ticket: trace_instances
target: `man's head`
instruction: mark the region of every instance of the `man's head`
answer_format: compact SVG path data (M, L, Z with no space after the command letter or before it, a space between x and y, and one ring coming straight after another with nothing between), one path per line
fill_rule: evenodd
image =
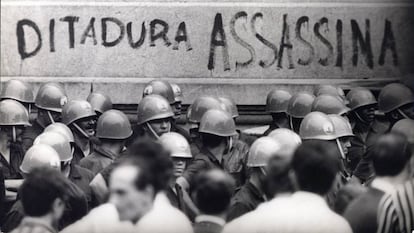
M62 216L65 209L65 203L67 199L68 188L67 184L67 180L59 171L49 168L41 167L43 168L35 168L28 174L19 190L21 200L26 216L35 217L48 217L56 227L56 225Z
M83 138L88 138L94 136L96 127L96 114L89 102L82 100L73 100L63 106L62 113L62 122L66 124L72 131L76 136Z
M192 158L191 149L189 144L185 137L178 133L174 132L169 132L161 136L159 140L165 149L169 152L173 162L174 166L174 175L173 173L174 178L178 178L178 177L182 176L188 163L189 163Z
M0 141L16 142L21 140L21 136L24 131L24 127L28 126L30 125L29 120L29 116L27 111L24 106L15 100L8 99L0 101Z
M385 114L391 123L392 125L399 120L404 119L414 119L414 94L408 87L403 85L399 83L392 83L384 87L381 91L378 98L378 106L380 111Z
M154 198L157 193L166 189L171 178L172 174L172 163L169 155L160 144L152 141L144 141L130 145L126 153L126 159L117 167L112 171L109 184L110 195L109 202L114 204L118 211L121 220L127 220L135 222L140 219L143 215L149 211L152 206Z
M380 137L374 145L371 154L375 171L377 176L397 176L403 171L411 157L411 149L407 140L405 136L401 134L395 133L388 133Z
M202 172L196 176L190 187L192 188L191 193L196 205L203 214L212 215L220 215L224 214L229 206L230 202L235 186L235 182L231 176L218 169Z
M68 99L65 91L63 87L56 83L46 83L40 87L37 93L35 100L35 105L38 109L38 114L37 118L38 122L46 126L53 123L61 121L62 117L62 106L66 104Z
M326 141L316 140L308 140L310 141L305 141L299 146L294 155L292 165L298 185L300 190L315 193L321 195L325 195L330 189L337 173L339 170L339 159L337 155L337 148L332 144Z

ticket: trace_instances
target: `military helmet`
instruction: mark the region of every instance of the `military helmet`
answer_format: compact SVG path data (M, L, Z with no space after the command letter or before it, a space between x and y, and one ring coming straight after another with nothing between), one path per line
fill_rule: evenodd
M160 142L166 150L170 152L171 157L184 158L192 158L192 156L190 146L188 142L185 138L185 137L178 133L174 132L168 132L160 136L159 140Z
M215 109L210 109L205 113L201 119L199 128L199 132L202 133L206 133L224 137L232 136L237 134L236 129L236 127L234 121L228 113L223 110Z
M170 84L173 90L174 96L175 103L176 102L182 102L183 100L183 94L181 88L176 84L174 83L172 83Z
M91 92L87 98L87 100L91 105L94 111L101 114L108 110L112 109L112 102L109 96L100 93L94 92L92 94Z
M211 109L223 109L221 104L219 100L213 97L209 96L203 96L195 99L194 101L189 107L187 111L187 120L191 123L200 123L200 121L205 112L206 112Z
M56 83L46 83L40 87L37 93L35 100L35 106L38 108L56 112L62 112L62 106L66 104L68 100L67 95L65 91L62 86Z
M175 98L173 89L171 85L167 81L159 80L154 80L150 82L144 87L142 98L143 97L145 97L149 95L156 94L162 96L167 100L169 104L171 104L175 103Z
M324 113L320 112L311 112L304 118L300 126L299 133L300 137L304 140L310 139L327 140L332 140L336 139L336 135L334 126L332 121L329 116Z
M326 114L333 114L342 115L348 113L350 109L337 97L329 95L321 95L317 97L316 97L312 105L312 111L316 111L325 113Z
M293 155L293 154L296 149L301 143L302 142L300 136L292 130L283 128L279 128L270 132L268 136L269 137L277 141L281 146L280 153Z
M154 120L167 118L175 116L174 115L174 113L170 105L166 99L159 95L153 94L151 95L145 96L141 101L138 106L137 112L138 120L137 124L142 124L149 121Z
M337 138L347 137L351 137L355 136L353 133L352 128L348 120L345 118L341 116L335 114L332 114L328 115L331 120L333 124L335 129L335 133Z
M394 132L399 133L405 135L410 144L413 144L414 146L414 120L410 119L402 119L395 123L391 130L391 132Z
M45 167L52 168L60 171L60 162L61 162L58 154L51 146L42 144L38 144L31 147L30 147L26 153L20 166L20 170L24 173L27 174L31 172L34 168L38 168Z
M15 100L10 99L7 99L0 101L0 126L16 126L21 125L26 126L30 126L28 113L26 109L22 104Z
M67 125L69 125L74 122L80 119L85 118L92 117L96 117L96 114L92 107L90 103L84 100L72 100L63 106L62 115L62 122Z
M361 87L351 89L346 96L349 102L348 107L352 110L365 106L376 105L377 101L375 97L371 91L369 89Z
M250 148L248 155L247 166L248 167L263 167L267 166L267 164L270 158L279 154L280 150L281 152L282 145L272 138L267 136L263 137L261 137L254 141Z
M73 159L73 156L69 140L62 134L57 132L45 132L36 137L36 138L33 143L33 145L42 144L51 146L58 154L60 159L60 161L65 162L69 161Z
M287 112L289 101L290 100L292 96L288 91L282 90L273 90L267 95L266 104L266 111L272 113L283 113Z
M49 125L45 128L43 132L45 133L48 132L56 132L61 134L65 136L65 137L70 143L74 143L74 137L72 132L67 125L64 124L60 122L56 122Z
M33 103L34 101L33 89L31 85L29 83L19 80L15 80L13 79L6 82L5 82L0 94L0 99L13 99L20 102L27 103Z
M132 134L132 130L131 125L127 116L122 112L118 110L108 110L102 114L99 118L97 122L96 133L96 137L100 138L113 139L124 139L129 138Z
M292 97L289 101L288 105L287 114L292 117L299 118L304 118L307 114L311 112L312 104L314 102L315 96L312 95L308 93L303 92L293 95Z
M414 95L412 91L406 86L402 84L398 83L393 83L385 86L380 92L378 99L378 110L384 113L388 113L401 107L405 105L414 103Z
M223 97L219 97L218 99L221 103L222 104L222 108L232 116L232 118L238 117L239 115L237 107L235 103L229 98Z

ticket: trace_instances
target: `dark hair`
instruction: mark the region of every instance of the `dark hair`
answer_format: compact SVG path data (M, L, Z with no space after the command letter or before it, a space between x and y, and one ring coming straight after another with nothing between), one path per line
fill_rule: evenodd
M119 166L127 165L131 165L139 167L139 172L135 180L135 184L137 188L141 190L145 188L149 185L153 186L155 193L167 189L170 180L173 174L173 164L171 158L169 154L160 143L150 140L141 140L141 141L131 144L128 148L122 160L119 164Z
M221 143L226 140L226 137L219 136L207 133L200 133L200 135L203 145L209 147L216 147Z
M51 209L53 203L57 198L61 199L66 202L68 190L68 181L59 171L49 168L35 168L29 173L20 188L19 193L24 210L26 215L36 217L43 216L48 213Z
M274 197L276 193L289 192L294 192L294 187L292 181L289 175L291 170L291 166L280 160L277 156L274 156L269 159L267 166L267 174L265 180L264 193L270 198Z
M322 195L326 194L330 189L337 173L339 170L339 157L337 147L330 142L319 140L306 140L295 151L292 163L293 170L295 171L296 177L301 190L316 193Z
M231 176L218 169L201 172L193 179L190 186L192 195L195 199L195 203L202 213L214 215L223 213L228 207L235 188L235 182Z
M407 140L405 136L401 134L395 133L388 133L380 137L374 145L370 153L375 171L378 176L394 176L399 174L405 167L411 156L411 149Z

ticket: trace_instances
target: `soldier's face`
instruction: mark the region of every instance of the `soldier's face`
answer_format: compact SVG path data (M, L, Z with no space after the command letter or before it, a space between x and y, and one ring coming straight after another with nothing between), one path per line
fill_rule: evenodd
M356 112L362 119L363 120L367 122L373 122L375 118L375 114L376 106L374 105L370 105L372 106L362 107L356 110Z
M87 118L83 120L79 120L78 123L79 127L90 137L95 135L96 125L96 119L91 117L92 118Z
M181 158L173 157L172 159L174 167L174 169L173 173L174 177L178 177L182 176L186 167L187 159L183 158Z
M181 102L177 101L179 102L176 102L173 104L171 106L175 115L174 118L178 119L179 118L181 114L182 106Z
M158 136L160 136L165 133L170 132L171 128L171 125L170 118L165 118L161 119L158 119L147 122L149 123L151 127Z
M351 138L347 137L343 137L341 138L340 139L340 144L345 155L347 155L350 147L351 147Z
M140 191L135 184L135 180L139 172L141 172L138 167L133 166L125 165L115 169L112 173L109 184L110 197L109 200L110 203L114 204L117 210L121 221L129 221L136 222L151 209L153 201L154 192L152 187L148 186Z

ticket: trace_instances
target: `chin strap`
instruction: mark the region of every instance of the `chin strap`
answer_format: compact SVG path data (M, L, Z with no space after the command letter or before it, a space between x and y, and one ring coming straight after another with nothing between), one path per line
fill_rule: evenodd
M47 112L49 119L52 124L55 123L55 122L50 112L50 111L47 110Z
M369 122L363 119L359 114L360 113L357 113L356 111L354 112L359 121L360 121L365 124L368 125L369 125Z
M289 124L292 131L294 131L293 123L293 119L292 116L289 116Z
M77 123L73 123L73 125L81 134L82 135L86 138L90 139L89 138L89 136Z
M28 107L28 113L30 116L31 110L31 104L29 102Z
M15 126L12 126L12 138L13 142L16 142L17 140L16 130Z
M398 108L397 111L406 119L412 119L409 117L402 111Z

